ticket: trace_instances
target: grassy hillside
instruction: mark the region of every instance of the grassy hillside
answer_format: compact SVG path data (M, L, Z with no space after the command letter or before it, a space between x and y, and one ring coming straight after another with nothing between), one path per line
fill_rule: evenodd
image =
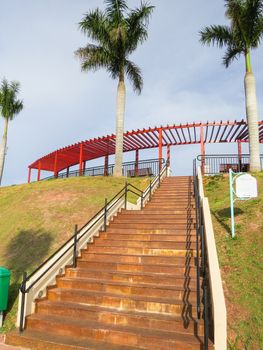
M227 305L229 349L252 350L263 349L263 290L262 286L263 258L263 173L257 175L259 190L259 198L247 201L235 201L235 208L236 236L234 240L230 238L230 216L229 187L228 178L219 177L210 177L205 178L205 190L210 202L218 250L222 276L224 283L224 288Z
M49 255L72 235L75 224L84 225L104 204L105 198L111 199L125 184L126 179L117 179L110 177L106 178L102 177L90 178L84 177L82 178L75 178L45 181L37 183L0 188L0 266L4 266L10 269L12 273L8 313L2 331L6 331L14 327L17 308L17 299L18 289L23 271L30 272L46 259ZM139 188L144 189L150 181L145 178L129 179L129 181ZM133 202L137 199L133 196L128 199Z

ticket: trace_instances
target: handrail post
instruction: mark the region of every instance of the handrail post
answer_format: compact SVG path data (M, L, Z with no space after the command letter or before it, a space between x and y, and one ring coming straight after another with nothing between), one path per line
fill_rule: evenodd
M141 194L141 211L143 208L143 191Z
M151 201L152 193L152 180L150 180L150 185L149 192L150 190L149 194L149 198Z
M21 304L20 315L20 319L19 332L22 333L24 329L24 314L25 304L26 288L27 272L23 272L23 275L22 282L20 290L22 294Z
M74 235L74 239L73 254L73 268L76 268L77 264L77 237L78 229L78 225L75 225Z
M125 211L127 208L127 198L128 188L128 184L126 180L125 189L125 201L124 205Z
M158 180L158 187L160 187L161 182L161 178L160 171L159 169Z
M107 226L106 228L107 224L107 198L105 198L104 214L104 232L106 232Z

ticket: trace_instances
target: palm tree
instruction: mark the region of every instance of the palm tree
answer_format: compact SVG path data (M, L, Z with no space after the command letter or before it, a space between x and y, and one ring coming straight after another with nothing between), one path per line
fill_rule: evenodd
M263 0L225 0L226 15L230 22L230 26L214 25L204 28L200 33L201 37L200 41L204 44L211 44L220 47L226 46L226 51L223 59L223 63L227 69L233 61L243 55L245 59L246 72L244 81L246 104L246 111L249 133L250 168L250 171L260 171L260 156L259 139L258 116L258 112L256 94L256 87L255 78L252 69L250 57L250 51L258 47L263 36Z
M95 71L101 68L105 69L113 79L118 79L117 98L116 125L116 139L114 176L122 176L123 144L124 122L124 116L126 95L125 82L125 75L131 81L134 91L140 94L142 89L143 83L140 68L133 62L129 60L129 56L135 51L139 44L143 43L147 38L147 28L149 19L154 7L150 6L146 3L141 3L140 7L133 10L129 9L125 0L105 0L106 6L105 12L97 9L88 13L79 24L80 28L94 43L90 43L86 47L80 48L74 53L81 59L81 67L83 71Z
M1 83L0 90L0 113L3 118L5 123L4 127L4 131L2 140L2 144L0 150L0 186L2 180L4 165L6 152L7 138L7 134L9 121L13 120L13 119L23 108L23 101L16 99L20 89L20 83L15 81L8 83L7 79L3 79Z

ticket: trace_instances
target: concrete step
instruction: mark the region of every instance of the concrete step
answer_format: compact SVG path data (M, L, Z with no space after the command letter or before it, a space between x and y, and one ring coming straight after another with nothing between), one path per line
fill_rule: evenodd
M50 288L47 292L48 301L53 301L74 302L89 305L99 305L102 307L108 307L127 311L146 312L164 314L164 315L168 314L172 316L181 316L182 314L188 317L196 317L196 302L192 303L188 299L188 294L186 291L184 300L179 300L175 298L171 298L151 297L143 295L121 295L96 291L90 291L74 289L58 288Z
M94 340L77 337L73 337L64 335L63 336L51 333L52 330L47 331L43 332L39 331L26 330L21 334L17 331L10 332L7 336L7 343L15 345L24 347L28 350L28 349L35 350L107 350L142 350L138 347L132 347L124 345L111 344L103 342L98 339Z
M185 239L185 241L180 241L176 242L172 241L166 241L162 240L158 241L154 241L136 240L138 241L132 240L122 240L102 239L97 239L96 238L95 243L89 245L88 248L90 252L92 247L96 247L100 248L101 247L116 247L137 248L141 248L152 249L150 248L159 249L196 249L196 245L195 242L191 242L190 240Z
M120 254L149 256L166 257L166 256L170 257L183 256L183 257L189 253L193 256L195 256L195 244L190 245L183 244L183 246L176 248L168 248L162 247L164 248L152 247L144 247L110 246L102 246L91 244L88 247L88 253L99 253L116 254Z
M167 285L173 285L181 287L196 287L196 281L195 276L196 270L192 269L188 276L172 274L145 273L141 272L121 272L113 271L95 270L80 268L67 268L65 274L66 277L75 278L83 278L95 280L103 280L134 283L160 285L164 286Z
M94 261L114 262L118 263L153 264L175 265L182 264L186 264L186 259L194 259L195 254L195 250L177 250L176 254L172 251L170 254L169 251L165 252L154 251L143 254L142 253L138 254L138 251L130 251L126 253L122 250L123 254L115 250L113 251L108 250L107 253L104 249L104 252L93 252L84 250L81 255L81 259L87 261L92 261L94 258ZM162 253L164 255L152 255L153 252L157 254Z
M99 237L95 238L95 243L100 242L100 237L102 240L119 241L128 241L153 242L151 241L158 242L162 241L165 242L190 242L188 241L195 242L196 238L195 231L190 235L183 232L185 234L169 234L161 233L163 234L153 233L139 233L136 231L131 233L127 232L127 233L110 232L107 229L106 233L100 233Z
M183 300L187 294L188 301L193 302L196 300L196 290L194 286L190 286L188 285L181 287L174 285L166 286L158 285L143 283L145 284L138 284L126 282L103 280L94 280L90 279L82 278L57 277L57 287L75 290L89 291L111 293L117 295L136 296L140 296L168 298L175 298L179 300Z
M113 229L119 228L122 229L127 229L129 228L139 230L149 229L153 229L153 225L154 226L154 230L174 229L187 230L194 230L195 228L195 224L191 223L192 224L184 223L178 223L170 222L168 223L164 222L154 223L154 224L150 222L146 223L134 223L118 222L112 221L114 222L110 223L110 228Z
M151 228L143 228L127 227L124 225L116 225L112 223L111 223L109 227L107 227L107 229L106 233L111 234L115 234L117 233L125 235L125 234L142 235L168 235L183 236L196 235L196 231L195 228L191 228L187 227L187 231L185 225L182 227L178 227L178 225L173 225L173 227L165 228L156 228L156 226ZM104 232L100 232L100 234L104 234Z
M139 329L135 327L114 325L106 325L99 322L83 320L77 320L69 318L57 316L35 315L28 319L28 323L31 329L36 331L40 329L43 331L50 331L52 328L57 335L76 337L88 339L98 339L106 343L137 347L144 349L166 350L174 348L185 350L199 349L202 345L202 340L193 335L181 333L162 331L153 331L145 328Z
M149 264L133 263L111 262L113 261L107 262L103 260L104 254L100 260L96 260L96 254L93 259L87 260L82 259L78 259L78 268L87 269L98 271L124 272L134 272L151 273L163 275L177 275L181 274L183 278L183 276L195 276L196 272L195 261L191 258L185 260L184 262L180 260L177 264L170 265L172 264ZM184 265L186 261L187 265Z
M161 315L157 313L134 312L122 310L117 310L99 306L94 306L68 302L41 301L37 305L37 313L45 315L53 315L76 318L74 319L90 320L107 324L124 325L128 325L132 327L148 328L165 331L185 333L199 335L203 335L203 321L201 320L190 319L184 323L181 316L177 317L168 315Z
M184 214L170 215L169 214L163 215L157 214L139 215L120 215L114 218L112 222L117 223L123 222L128 223L147 222L152 223L159 222L172 223L176 222L181 223L189 222L194 222L194 218L186 212L184 216Z

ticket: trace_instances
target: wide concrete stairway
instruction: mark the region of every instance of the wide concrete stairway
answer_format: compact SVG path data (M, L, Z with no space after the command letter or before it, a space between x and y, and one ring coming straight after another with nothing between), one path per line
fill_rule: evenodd
M57 277L57 285L48 289L47 298L36 301L36 313L26 318L26 329L22 335L15 333L9 334L7 339L8 343L27 347L33 349L87 349L114 350L149 349L153 350L176 349L202 349L203 329L203 321L197 320L196 301L196 271L195 214L192 177L172 177L164 179L160 187L142 211L121 211L104 232L83 250L77 262L77 268L67 267L65 276Z

